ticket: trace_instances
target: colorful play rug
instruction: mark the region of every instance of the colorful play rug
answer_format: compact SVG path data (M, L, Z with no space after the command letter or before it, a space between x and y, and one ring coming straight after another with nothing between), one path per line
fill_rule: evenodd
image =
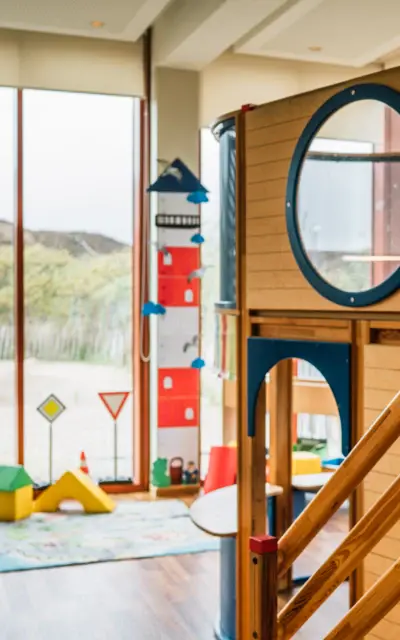
M101 562L197 553L220 549L218 540L200 531L191 521L188 509L184 503L178 500L165 500L152 502L136 501L118 502L115 510L112 514L93 515L63 512L52 514L37 513L27 520L11 523L0 523L0 572L7 572Z

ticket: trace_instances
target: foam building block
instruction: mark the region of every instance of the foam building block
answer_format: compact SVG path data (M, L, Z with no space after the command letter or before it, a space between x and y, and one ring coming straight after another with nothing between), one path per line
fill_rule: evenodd
M43 492L35 502L35 512L56 512L61 502L65 500L74 500L79 502L83 507L85 512L92 514L110 513L115 509L115 504L107 494L97 485L92 481L88 475L78 470L74 471L68 471L54 484Z
M294 452L292 455L292 474L295 475L316 474L321 472L321 460L319 456L313 453L309 452Z
M0 521L14 521L29 517L32 513L33 509L33 481L22 466L0 466Z

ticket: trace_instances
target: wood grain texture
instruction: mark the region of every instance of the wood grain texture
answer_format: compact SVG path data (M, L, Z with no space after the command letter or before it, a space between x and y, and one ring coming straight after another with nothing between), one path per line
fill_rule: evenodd
M247 244L245 232L246 192L246 183L239 178L245 171L244 157L246 140L244 121L245 114L241 113L236 116L236 169L237 253L237 307L240 313L237 320L237 391L236 396L238 435L238 510L239 526L237 542L237 634L239 638L251 638L251 589L249 565L249 537L265 533L265 499L264 495L265 477L265 389L260 395L257 407L256 434L254 438L249 438L247 434L247 389L246 382L247 360L247 339L251 334L249 316L246 310L246 272Z
M388 345L372 344L364 346L364 428L367 429L372 420L382 411L388 398L394 395L400 387L400 347ZM376 503L400 472L400 440L396 440L386 453L367 476L364 482L364 508L368 509ZM400 529L400 523L397 523L371 552L364 561L365 580L364 589L369 588L373 582L379 579L395 560L399 557ZM373 631L376 637L385 640L392 635L392 627L396 627L397 637L400 637L400 608L398 604ZM375 321L372 326L386 329L393 325L379 323Z
M270 427L270 450L269 467L270 479L273 484L277 484L283 488L283 494L276 503L276 534L279 539L289 528L292 522L292 515L293 511L292 500L292 431L293 399L292 382L293 372L292 359L279 362L270 372L270 391L269 395ZM291 566L289 566L286 571L280 573L279 589L289 589L292 582Z
M397 604L400 599L400 560L397 560L386 572L367 592L348 613L336 627L326 636L325 640L358 640L374 628L377 633L378 627L387 628L383 637L387 640L398 638L398 627L384 621L384 616ZM392 634L397 632L397 636Z
M0 592L1 640L71 640L75 638L86 638L92 640L131 640L136 638L142 640L211 640L217 612L219 593L219 553L207 553L184 556L179 556L136 561L102 563L91 565L4 574L0 574Z
M400 391L359 441L329 481L325 485L279 541L279 557L278 564L279 574L283 575L314 536L320 530L360 483L393 443L400 435Z
M400 475L394 481L388 489L352 529L340 545L281 612L278 620L282 638L291 637L311 616L321 605L356 568L369 552L375 546L400 518L400 502L398 498L400 487Z
M338 410L336 402L332 392L328 384L321 381L316 381L296 379L292 383L293 393L292 408L293 414L304 414L327 415L338 416ZM237 381L224 381L226 388L226 392L224 396L224 421L223 426L224 440L224 444L228 444L231 440L236 440L236 399L235 392ZM273 383L266 383L267 395L267 412L274 401Z
M254 540L250 542L251 553L250 554L250 571L254 588L254 594L252 600L252 611L251 615L252 623L252 637L258 640L277 640L278 587L277 562L277 542L276 538L269 536L264 536L264 541L267 542L268 549L258 553L251 547Z
M329 311L336 312L345 309L322 298L308 283L302 274L293 256L286 230L286 183L291 159L299 137L310 118L323 103L338 91L358 83L367 82L384 84L400 90L400 69L391 69L358 79L263 105L245 114L245 166L240 176L246 187L246 232L247 254L246 279L247 309ZM376 311L385 312L400 311L400 291L389 298L369 308L371 312ZM352 314L357 315L361 310L352 308Z
M351 376L353 393L352 400L351 442L352 446L360 440L364 433L364 382L365 368L364 361L365 347L370 341L370 322L363 320L354 320L351 324L352 334L351 357ZM351 498L350 505L350 528L354 527L364 514L364 483L361 483L356 489ZM353 606L360 598L364 592L364 570L363 563L361 563L350 577L350 605ZM370 424L376 419L377 415L375 415Z

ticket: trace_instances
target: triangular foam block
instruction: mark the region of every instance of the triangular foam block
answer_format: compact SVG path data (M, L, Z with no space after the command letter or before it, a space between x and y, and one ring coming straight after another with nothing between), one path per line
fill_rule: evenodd
M206 193L208 191L184 163L179 159L175 159L163 172L153 184L148 187L147 191L161 193L165 192L172 193L178 193L191 194L194 192L201 192Z
M115 508L115 504L108 495L85 474L78 470L76 471L67 471L55 484L51 486L42 493L35 502L34 508L36 512L56 512L61 502L65 500L74 500L80 503L83 507L85 512L93 514L108 513L112 512Z

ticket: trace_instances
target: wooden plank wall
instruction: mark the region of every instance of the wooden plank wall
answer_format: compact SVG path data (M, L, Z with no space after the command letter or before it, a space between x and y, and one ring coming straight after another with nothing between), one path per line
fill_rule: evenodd
M365 401L364 419L365 431L384 408L400 388L400 346L372 344L365 347L364 397ZM389 486L400 472L400 442L396 442L367 477L364 483L364 501L366 510L371 507L378 498ZM398 523L367 557L364 562L365 574L365 588L367 589L389 568L392 563L400 557L400 523ZM400 605L397 605L374 629L366 638L373 640L397 640L400 636Z
M400 69L392 69L356 80L267 104L246 113L245 123L246 221L246 301L248 309L267 310L337 311L342 308L322 298L305 280L292 254L286 228L286 204L285 197L288 172L292 156L299 137L310 118L323 102L341 89L362 82L374 82L388 85L400 91ZM369 308L369 311L400 311L400 291L388 300Z

